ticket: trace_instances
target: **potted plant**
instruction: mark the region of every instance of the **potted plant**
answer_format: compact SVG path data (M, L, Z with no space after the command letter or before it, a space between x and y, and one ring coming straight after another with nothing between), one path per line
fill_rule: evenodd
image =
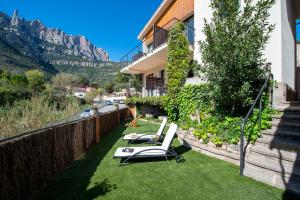
M98 113L98 107L96 106L92 106L90 110L90 115L92 116L96 116Z

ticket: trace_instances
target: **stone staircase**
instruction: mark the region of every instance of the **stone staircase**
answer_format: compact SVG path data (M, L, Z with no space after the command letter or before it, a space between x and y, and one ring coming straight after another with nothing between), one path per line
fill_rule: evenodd
M275 107L281 114L274 116L272 123L272 129L266 130L264 131L262 136L251 148L247 150L246 160L244 172L245 175L273 186L291 191L300 195L300 102L287 102Z

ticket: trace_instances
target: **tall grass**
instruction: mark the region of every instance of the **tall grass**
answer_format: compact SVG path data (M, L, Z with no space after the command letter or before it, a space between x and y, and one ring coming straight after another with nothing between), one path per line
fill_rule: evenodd
M13 106L5 107L0 108L0 139L3 138L12 136L28 131L37 129L42 128L52 123L61 121L77 114L81 109L81 107L77 101L71 99L66 102L63 106L58 106L58 104L53 102L46 96L37 96L32 98L29 100L23 100L16 102Z

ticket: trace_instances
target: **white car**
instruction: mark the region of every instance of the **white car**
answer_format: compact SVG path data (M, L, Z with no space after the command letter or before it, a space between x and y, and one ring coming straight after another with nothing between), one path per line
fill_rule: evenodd
M90 114L90 109L87 109L79 115L81 116L79 117L84 118L92 116Z
M119 104L125 104L124 100L119 100Z

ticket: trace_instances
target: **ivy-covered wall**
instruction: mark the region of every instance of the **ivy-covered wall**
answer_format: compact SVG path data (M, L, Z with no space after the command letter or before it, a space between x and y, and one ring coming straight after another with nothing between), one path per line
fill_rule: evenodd
M200 115L205 112L207 112L212 109L211 92L208 84L202 84L200 85L192 85L184 86L181 90L178 95L178 103L179 117L178 121L181 123L185 122L186 123L190 122L191 120L191 116L196 114L195 111L198 110Z
M177 121L179 116L178 95L184 84L189 71L191 68L191 60L190 56L189 43L186 37L185 32L185 25L182 23L177 23L171 30L169 34L168 45L168 54L167 65L166 69L168 77L167 82L167 94L164 100L164 107L168 114L169 118L173 121Z

